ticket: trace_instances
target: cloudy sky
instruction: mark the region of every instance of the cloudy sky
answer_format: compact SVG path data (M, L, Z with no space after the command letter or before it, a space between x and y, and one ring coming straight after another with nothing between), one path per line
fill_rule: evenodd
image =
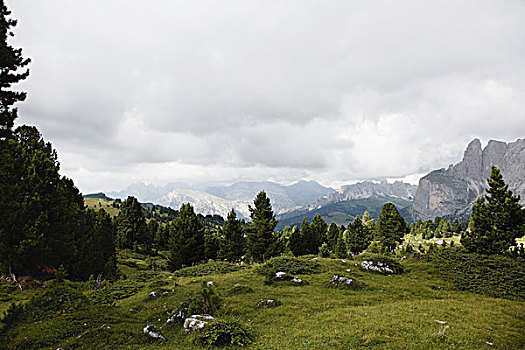
M137 180L161 184L168 181L205 182L232 182L242 180L270 180L287 183L308 178L330 186L361 179L405 176L447 166L460 160L468 142L477 136L484 145L490 139L510 141L525 137L525 4L524 0L490 1L306 1L239 1L31 0L6 0L18 23L12 43L24 49L24 55L32 58L30 78L17 86L29 92L27 101L19 105L19 123L35 124L58 151L62 170L84 192L118 190Z

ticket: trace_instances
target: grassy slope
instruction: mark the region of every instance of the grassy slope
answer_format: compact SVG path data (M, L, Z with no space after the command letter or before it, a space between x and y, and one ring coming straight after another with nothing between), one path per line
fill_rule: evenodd
M108 201L104 199L96 198L84 198L84 203L86 207L91 208L97 210L103 209L107 212L112 216L116 216L118 214L119 210L119 209L113 207L110 205L114 202L112 201Z
M256 274L252 268L222 275L202 277L175 277L167 272L155 273L147 269L147 263L137 255L121 255L120 262L132 260L135 264L120 265L129 278L116 284L108 290L118 291L130 287L132 296L116 302L114 306L95 304L75 312L56 315L41 322L23 324L8 333L11 344L27 348L29 344L50 348L94 348L199 349L178 326L165 326L168 311L175 309L180 301L199 289L199 280L213 280L226 304L218 318L241 322L255 334L255 340L250 349L467 349L525 349L525 302L491 298L467 292L456 291L452 286L440 279L434 268L427 262L412 260L403 262L407 270L404 275L386 276L361 271L350 261L319 259L322 268L318 274L299 276L310 283L305 286L265 285L263 276ZM345 271L351 269L350 275L368 285L366 289L351 291L326 288L326 283L334 273ZM142 334L142 329L147 323L156 325L168 340L165 344L154 341ZM275 297L284 305L271 309L259 309L255 307L258 300ZM250 286L255 292L241 295L229 295L228 291L237 283ZM149 291L168 291L154 299L148 297ZM442 336L437 333L445 327L435 320L445 321L449 327ZM42 291L16 292L20 300L26 292L27 297ZM94 292L84 288L85 295L103 294L101 290ZM8 302L0 302L0 308Z

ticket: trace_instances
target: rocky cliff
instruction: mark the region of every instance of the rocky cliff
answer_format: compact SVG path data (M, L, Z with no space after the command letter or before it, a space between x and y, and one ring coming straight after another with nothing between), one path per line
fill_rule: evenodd
M418 218L423 220L432 219L438 216L452 218L465 218L469 216L472 205L479 196L483 194L487 185L486 179L490 176L491 168L494 164L500 169L505 180L514 194L520 194L522 204L525 199L525 139L520 139L511 143L491 140L483 150L480 141L476 139L471 141L466 150L462 161L445 169L435 170L420 179L412 207L411 214L414 219Z

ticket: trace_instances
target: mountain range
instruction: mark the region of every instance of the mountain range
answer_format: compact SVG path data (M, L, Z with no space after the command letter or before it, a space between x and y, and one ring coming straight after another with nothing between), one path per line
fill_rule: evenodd
M248 208L259 191L264 190L270 199L279 222L278 230L287 226L300 225L305 216L310 220L317 214L321 215L327 223L347 224L356 216L368 211L373 218L377 218L383 204L390 202L395 204L407 221L424 220L433 219L438 216L451 220L458 219L465 221L469 218L473 202L484 193L492 165L499 167L506 182L514 193L521 195L521 203L525 201L525 138L509 143L492 140L482 149L480 139L474 139L468 145L460 162L447 168L432 171L420 179L418 186L398 181L389 184L385 179L380 182L365 181L340 187L336 190L321 185L314 181L300 181L291 185L284 185L272 182L241 182L225 186L194 186L179 182L171 182L163 186L141 183L134 183L124 190L117 192L108 192L108 196L124 199L129 195L136 196L140 202L150 202L178 209L182 203L191 202L196 212L205 215L219 215L225 217L233 207L240 218L249 218Z
M123 199L130 195L135 196L139 201L157 203L175 209L179 209L182 203L191 202L196 212L206 215L219 215L226 217L228 212L233 208L241 218L249 217L248 205L253 204L253 200L260 191L264 190L271 201L274 211L277 212L306 204L321 196L326 195L334 191L332 188L323 186L314 181L302 180L291 185L284 185L272 182L240 182L225 186L193 186L179 182L172 182L163 186L141 183L134 183L124 190L117 192L108 192L108 196Z

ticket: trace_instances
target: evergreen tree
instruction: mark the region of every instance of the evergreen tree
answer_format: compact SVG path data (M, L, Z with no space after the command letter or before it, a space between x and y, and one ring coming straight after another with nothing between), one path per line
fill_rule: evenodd
M344 236L344 234L341 230L340 232L337 241L335 251L335 253L338 258L346 258L348 254L347 251Z
M406 222L400 214L394 204L390 203L383 204L383 206L378 218L378 220L375 226L375 230L376 236L384 250L393 251L397 245L401 242L405 234L409 232L408 224Z
M336 223L331 223L328 229L327 235L327 239L328 247L331 252L335 252L335 248L339 234L339 228Z
M145 236L143 242L143 248L146 253L151 253L152 250L154 246L158 246L158 244L156 244L157 233L159 229L159 223L154 219L150 219L147 224L146 227L145 232Z
M205 259L210 259L215 260L217 259L220 247L220 238L216 230L205 229L205 235L204 233L205 243Z
M254 201L254 207L249 206L250 216L252 220L247 231L247 255L255 261L263 261L271 257L270 255L270 251L275 239L273 232L278 222L275 218L270 201L265 192L259 192Z
M365 211L363 215L362 222L364 224L372 235L374 231L375 223L373 219L372 219L368 211Z
M317 254L320 246L325 242L327 242L327 225L320 215L315 215L310 225L311 244L311 248L309 250L309 254Z
M346 245L348 250L354 255L359 253L363 251L370 245L371 239L369 231L357 215L354 220L348 227L348 235L346 239Z
M295 255L293 256L299 256L307 254L308 249L307 246L306 237L309 237L310 226L307 218L306 215L303 219L300 230L295 226L290 237L289 244L290 251Z
M228 215L222 231L222 236L219 243L219 248L218 258L233 262L240 261L245 253L245 240L243 227L237 217L233 207Z
M146 223L142 207L135 197L129 196L123 203L119 213L116 218L117 236L117 244L119 248L123 248L132 249L137 247L137 245L144 245L146 233Z
M188 203L181 206L178 217L174 220L174 231L169 240L169 252L170 250L169 262L170 268L177 269L197 263L203 260L205 256L205 246L204 230L202 225L194 211L193 207Z
M11 90L11 86L25 79L29 76L29 69L22 70L31 62L29 58L23 58L21 48L16 49L9 45L8 38L14 36L12 29L17 25L17 21L10 17L11 12L7 7L4 0L0 0L0 142L5 142L12 134L12 130L14 122L17 117L17 109L12 107L16 102L24 101L27 93Z
M470 229L463 233L461 240L462 245L469 251L486 254L497 253L503 253L507 251L509 247L516 244L516 238L522 237L525 232L525 211L519 203L520 197L514 196L503 179L500 171L497 167L493 166L488 181L487 195L480 196L472 209L472 214L470 224Z

